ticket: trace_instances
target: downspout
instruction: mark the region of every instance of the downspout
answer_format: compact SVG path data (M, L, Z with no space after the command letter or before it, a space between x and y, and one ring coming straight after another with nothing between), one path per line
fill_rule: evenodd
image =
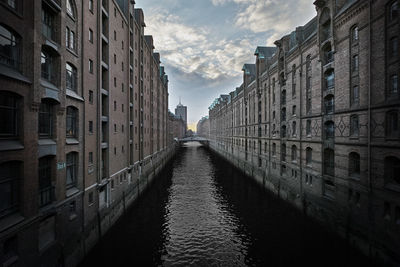
M368 69L369 73L368 78L368 184L369 188L368 189L369 195L368 200L369 198L369 221L370 219L369 226L368 236L369 246L369 256L372 256L371 238L372 234L373 217L372 200L372 194L371 171L371 116L371 78L372 74L371 69L371 64L372 42L372 29L371 25L372 19L372 0L369 0L369 20L368 24L369 26L369 39L368 54L369 52L368 61Z

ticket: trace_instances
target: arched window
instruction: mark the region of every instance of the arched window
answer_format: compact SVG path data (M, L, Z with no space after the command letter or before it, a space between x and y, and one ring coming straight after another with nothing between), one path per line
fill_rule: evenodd
M351 30L351 40L353 44L356 43L358 43L359 37L359 30L358 26L354 26Z
M326 96L324 100L325 113L328 114L333 114L334 110L334 99L333 95L329 94L331 95Z
M287 129L285 125L284 124L281 128L281 138L286 138L287 134L287 132L286 134Z
M41 56L41 77L46 80L50 82L55 82L55 72L54 61L52 55L47 51L42 49Z
M333 62L333 53L332 48L330 42L328 43L324 46L322 52L323 50L323 61L324 59L323 64L325 65L329 63Z
M48 100L42 100L39 110L39 136L42 138L50 138L52 137L53 129L53 107L52 103Z
M360 156L359 154L355 152L351 152L349 155L349 167L348 165L349 171L349 176L359 178L360 176Z
M390 21L392 21L397 20L398 16L398 2L397 0L393 2L390 7Z
M66 185L67 189L74 187L77 187L77 183L78 165L78 153L76 152L71 152L66 155Z
M296 121L293 121L292 124L292 136L296 136Z
M391 156L384 158L384 171L385 183L387 184L391 184L389 183L400 185L400 159L396 157Z
M334 151L331 149L328 148L324 150L324 166L323 171L324 169L324 174L332 176L334 176Z
M17 35L17 34L1 25L0 26L0 64L5 65L7 66L18 70L19 68L20 50L20 39Z
M321 32L320 33L321 43L323 42L331 37L331 27L330 10L327 8L325 8L321 14L320 21Z
M358 136L359 134L359 119L358 115L351 115L350 120L350 136Z
M75 92L77 92L77 70L72 64L68 63L66 63L66 88Z
M399 113L397 110L393 110L386 113L386 121L385 119L386 125L386 137L389 138L398 138L400 137L399 120Z
M20 188L19 188L21 168L21 163L17 161L11 161L0 164L0 218L9 214L13 213L17 211L19 207Z
M287 162L286 161L286 146L287 145L283 144L281 146L281 161Z
M281 113L281 121L286 121L286 108L282 108Z
M42 207L47 205L54 201L54 186L52 185L52 181L51 177L53 176L52 174L53 168L52 168L54 156L47 156L39 159L39 206Z
M66 9L68 14L74 18L75 18L75 8L73 0L67 0L66 3Z
M311 166L312 164L312 148L308 147L306 149L306 164L307 166Z
M334 127L334 122L332 121L328 121L326 122L325 123L325 138L328 139L333 139L335 134Z
M334 70L332 69L330 69L326 71L324 75L325 83L325 89L332 89L334 86L335 85L334 80Z
M306 133L309 137L311 134L311 120L307 120L306 123Z
M78 109L74 107L70 106L67 107L66 126L66 136L72 138L77 138L78 136Z
M294 162L298 161L297 160L297 148L294 144L291 149L291 160Z
M296 67L295 63L292 67L292 96L295 96L296 94Z
M0 128L0 138L14 138L18 137L19 131L19 123L20 112L19 108L20 98L19 96L13 93L5 91L0 91L0 123L1 127Z

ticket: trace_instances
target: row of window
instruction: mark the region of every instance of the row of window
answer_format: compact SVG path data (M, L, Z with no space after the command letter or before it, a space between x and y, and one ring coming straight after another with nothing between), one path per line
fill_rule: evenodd
M23 182L22 177L23 162L17 161L11 161L0 164L0 218L9 214L17 212L19 209L20 199L22 196L20 192ZM56 162L54 156L46 156L39 159L38 166L38 176L39 180L38 197L38 203L40 208L51 203L55 200L55 196L54 185L56 181L52 178L55 174L55 166ZM77 186L78 164L78 152L71 152L66 155L66 188L69 189Z

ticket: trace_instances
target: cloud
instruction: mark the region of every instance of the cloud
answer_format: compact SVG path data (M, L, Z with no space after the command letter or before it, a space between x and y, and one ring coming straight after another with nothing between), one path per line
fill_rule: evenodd
M309 0L261 0L257 1L248 1L248 5L237 14L236 19L236 26L244 29L248 29L255 33L270 32L277 37L280 35L286 34L295 29L296 26L300 26L304 21L307 18L311 19L315 14L315 10Z

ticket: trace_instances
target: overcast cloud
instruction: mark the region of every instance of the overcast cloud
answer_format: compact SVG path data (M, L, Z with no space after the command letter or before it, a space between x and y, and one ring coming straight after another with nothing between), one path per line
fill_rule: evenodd
M169 108L173 112L181 96L182 104L188 106L188 123L193 127L202 116L208 115L208 108L212 101L221 94L228 93L241 84L242 74L241 69L244 63L255 63L254 51L257 46L273 45L275 40L292 31L298 26L305 25L315 14L315 9L311 0L166 0L136 0L136 7L144 10L146 26L144 34L153 35L156 49L161 55L161 60L169 77Z

